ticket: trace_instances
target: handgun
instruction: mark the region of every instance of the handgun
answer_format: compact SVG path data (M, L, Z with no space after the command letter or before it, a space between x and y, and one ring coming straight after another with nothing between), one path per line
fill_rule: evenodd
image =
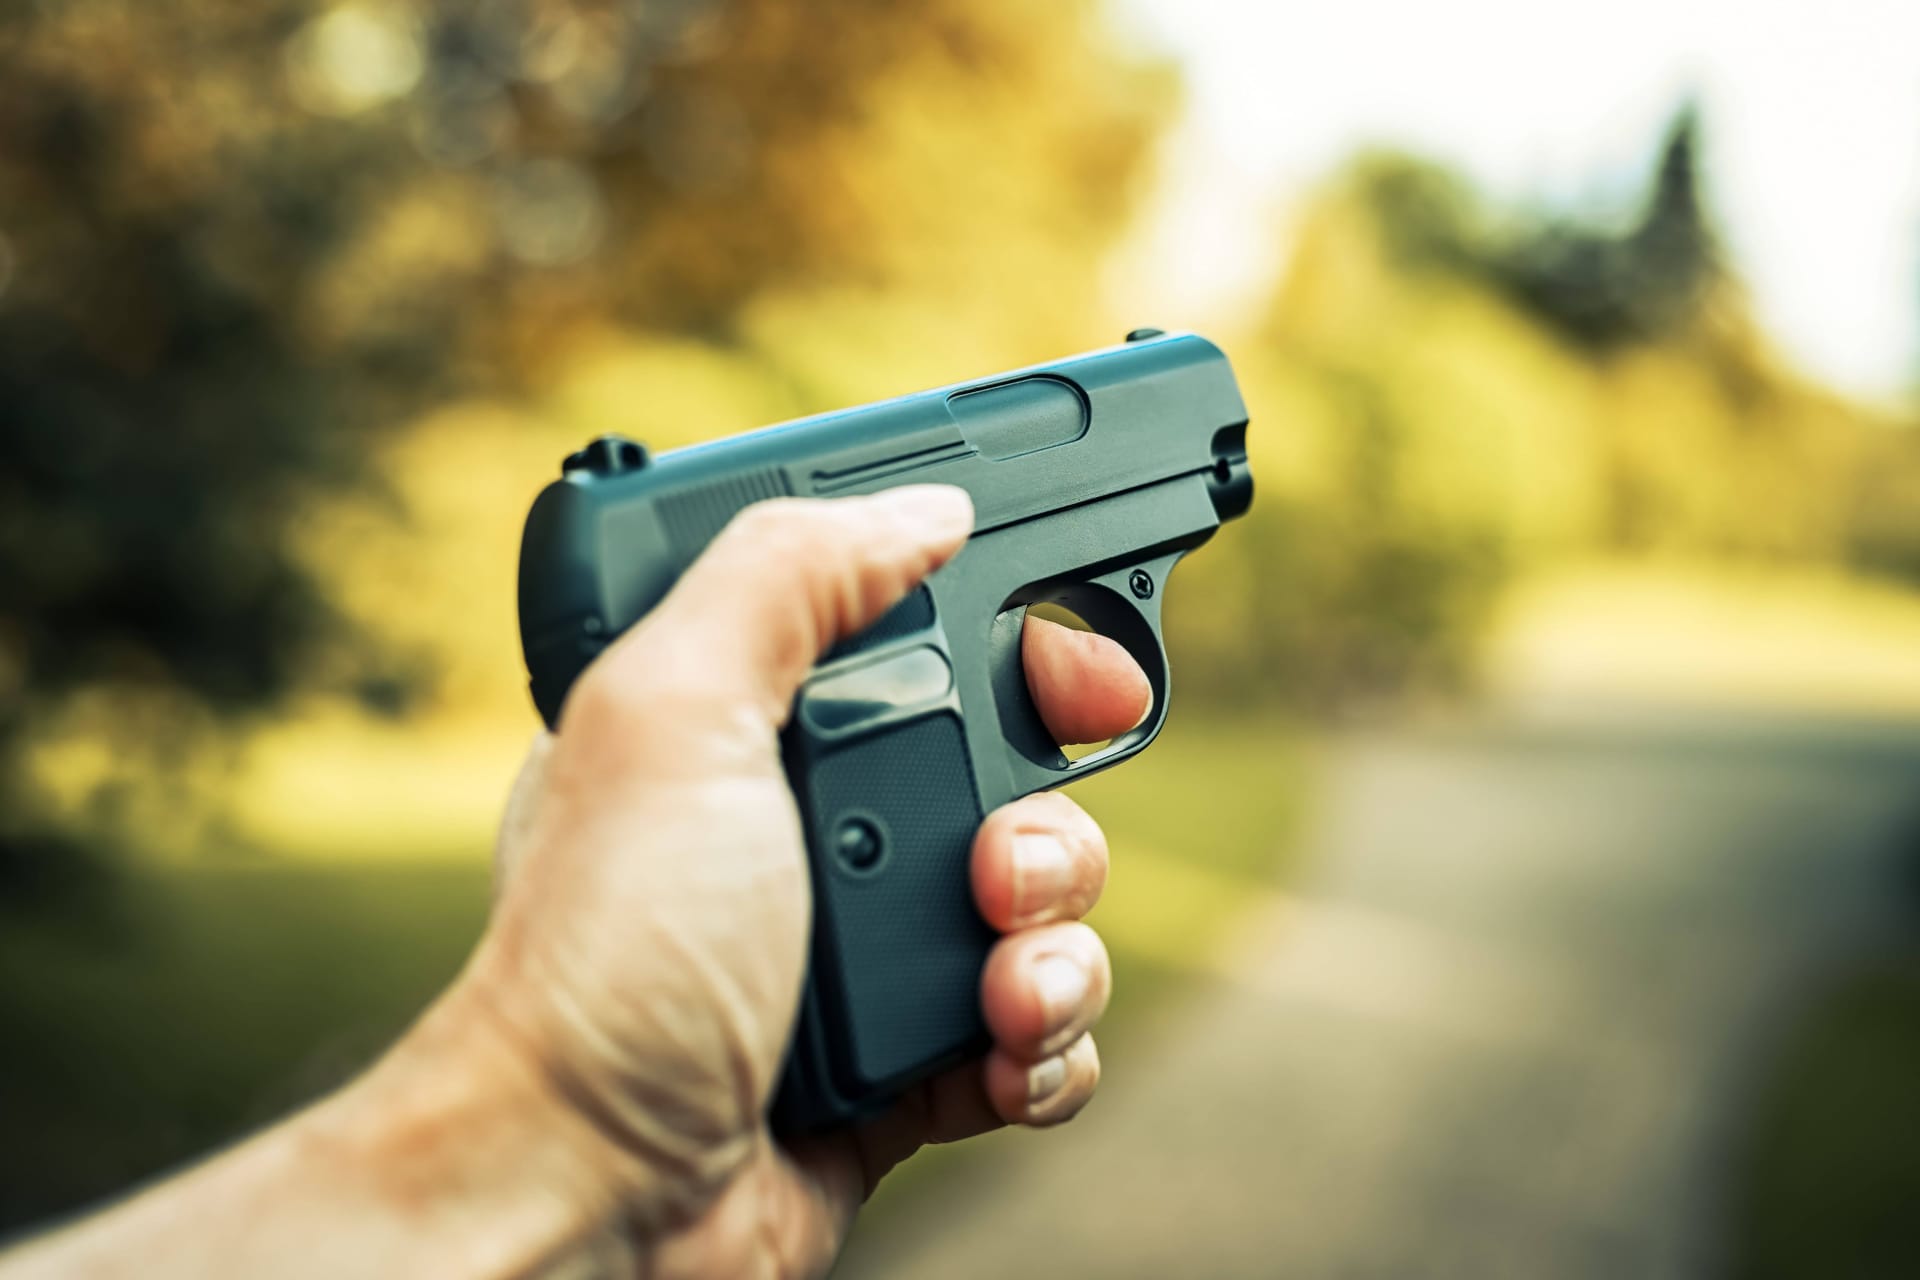
M569 687L600 651L650 610L735 513L758 501L787 496L830 498L931 481L966 488L975 506L975 531L960 552L883 617L823 655L802 686L782 735L783 763L805 827L814 910L808 972L769 1122L784 1135L838 1126L874 1113L921 1079L984 1053L988 1040L978 990L993 933L973 905L968 866L973 836L987 813L1018 797L1067 784L1132 757L1157 737L1168 714L1170 680L1160 621L1171 567L1251 505L1246 410L1227 357L1203 337L1146 329L1115 346L987 378L791 422L654 456L634 440L605 435L564 460L562 477L539 494L525 524L517 584L521 635L535 708L555 728ZM1153 703L1142 723L1091 754L1069 760L1043 725L1025 682L1019 638L1028 606L1056 604L1124 647L1148 678Z

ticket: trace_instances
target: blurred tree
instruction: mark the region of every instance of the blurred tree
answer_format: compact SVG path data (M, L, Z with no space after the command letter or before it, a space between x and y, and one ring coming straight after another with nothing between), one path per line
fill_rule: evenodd
M1099 41L1094 6L1077 0L1036 14L1010 2L835 0L800 8L777 0L667 0L639 7L602 0L364 0L167 5L101 0L84 5L11 6L0 22L0 876L50 866L49 832L72 822L34 781L33 745L74 724L110 747L87 791L100 830L124 824L109 802L130 775L183 756L219 717L268 705L297 684L356 690L370 703L395 707L411 685L407 664L347 623L292 548L303 497L316 487L366 483L365 452L438 398L533 385L577 332L622 325L695 333L725 344L750 300L777 286L884 286L911 276L980 211L959 200L935 211L886 185L895 157L871 155L872 103L910 68L983 101L1032 100L1035 130L1017 142L966 126L934 136L928 167L990 189L1001 142L1023 155L1018 178L1047 185L1056 241L1082 253L1120 225L1170 84L1164 69L1135 63ZM1091 79L1108 86L1059 111L1038 105ZM926 217L903 235L895 204ZM964 121L965 97L941 110Z
M1650 190L1636 222L1621 233L1571 220L1522 229L1508 244L1492 243L1482 253L1482 269L1520 303L1582 344L1602 350L1628 343L1659 340L1692 321L1703 296L1723 274L1721 254L1704 208L1699 179L1699 121L1697 109L1691 102L1679 111L1668 130Z
M1850 553L1858 562L1874 570L1920 584L1920 353L1916 353L1914 378L1903 421L1895 430L1882 431L1872 440L1850 501L1855 515L1849 526ZM1916 306L1920 306L1920 276L1914 294Z
M1617 229L1595 215L1549 220L1487 207L1459 178L1416 158L1363 154L1332 179L1294 224L1288 268L1242 371L1261 426L1249 435L1262 490L1244 536L1223 543L1187 572L1212 586L1213 609L1201 615L1169 613L1187 648L1207 655L1204 673L1182 685L1231 700L1253 687L1306 706L1339 706L1457 685L1473 672L1480 628L1510 575L1570 553L1639 553L1863 565L1912 573L1920 562L1920 524L1908 515L1920 485L1920 451L1909 434L1795 374L1767 341L1722 254L1700 183L1701 129L1696 111L1683 105L1662 138L1638 213Z
M1920 420L1910 419L1873 433L1848 498L1852 516L1847 528L1849 558L1866 569L1910 582L1920 583Z

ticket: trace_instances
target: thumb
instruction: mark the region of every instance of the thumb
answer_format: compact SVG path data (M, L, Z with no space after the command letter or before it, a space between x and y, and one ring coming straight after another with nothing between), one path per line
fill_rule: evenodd
M751 703L771 726L782 723L800 684L823 651L872 623L956 552L972 529L973 508L966 491L945 485L915 485L860 497L827 500L780 499L754 504L734 518L649 616L600 657L598 678L618 688L654 687Z

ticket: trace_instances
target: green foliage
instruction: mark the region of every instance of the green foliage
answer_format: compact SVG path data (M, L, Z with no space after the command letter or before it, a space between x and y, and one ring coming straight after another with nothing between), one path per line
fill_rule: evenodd
M128 825L128 783L228 739L231 717L317 687L402 710L432 672L445 701L491 709L518 695L506 645L446 628L481 593L505 602L513 514L562 435L618 428L668 445L1081 346L1095 326L1101 247L1123 223L1173 86L1167 72L1108 48L1089 3L840 0L802 12L776 0L617 6L574 0L155 6L108 2L32 9L0 32L0 631L0 848L43 848L52 805L28 783L23 744L89 734L113 744L89 789L99 830ZM1623 224L1495 209L1436 166L1376 153L1334 176L1297 222L1290 266L1256 332L1229 345L1247 387L1260 495L1250 518L1183 571L1171 622L1183 696L1335 708L1468 681L1482 623L1511 576L1568 554L1624 550L1903 568L1920 562L1920 527L1902 514L1920 458L1902 437L1786 370L1754 327L1700 196L1701 129L1686 109L1676 117L1637 213ZM326 489L359 495L344 513L313 498Z
M25 978L0 983L0 1018L9 1051L0 1078L0 1112L7 1116L7 1138L0 1164L0 1232L23 1228L186 1162L304 1103L366 1066L457 972L485 918L488 898L485 870L472 862L341 869L281 864L130 870L116 888L132 909L84 928L44 911L0 929L0 972Z
M1845 499L1852 516L1846 526L1846 558L1865 569L1906 582L1920 582L1920 431L1910 426L1903 430L1884 430L1873 433L1866 442L1860 464Z
M1631 227L1619 233L1560 221L1522 229L1507 242L1488 243L1467 259L1519 303L1583 346L1602 351L1636 342L1659 341L1680 332L1696 320L1702 296L1725 277L1721 257L1699 190L1700 134L1697 113L1692 106L1683 109L1670 128L1644 209Z
M1639 214L1621 229L1572 219L1546 221L1488 207L1455 177L1420 161L1383 154L1360 156L1311 201L1295 232L1289 267L1255 344L1236 352L1255 417L1250 437L1259 489L1252 516L1182 574L1203 607L1169 612L1186 662L1182 689L1236 704L1257 689L1288 703L1324 708L1464 685L1475 669L1481 627L1511 577L1568 555L1654 553L1755 564L1852 564L1911 575L1920 564L1920 451L1912 433L1795 375L1768 346L1722 256L1698 183L1701 131L1689 108L1672 124Z

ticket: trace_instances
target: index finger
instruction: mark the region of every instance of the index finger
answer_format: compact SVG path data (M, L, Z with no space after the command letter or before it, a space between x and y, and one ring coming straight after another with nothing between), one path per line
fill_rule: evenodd
M1075 630L1028 614L1023 624L1022 655L1027 685L1042 721L1059 745L1101 742L1137 726L1151 709L1152 693L1147 677L1122 644L1096 633Z

